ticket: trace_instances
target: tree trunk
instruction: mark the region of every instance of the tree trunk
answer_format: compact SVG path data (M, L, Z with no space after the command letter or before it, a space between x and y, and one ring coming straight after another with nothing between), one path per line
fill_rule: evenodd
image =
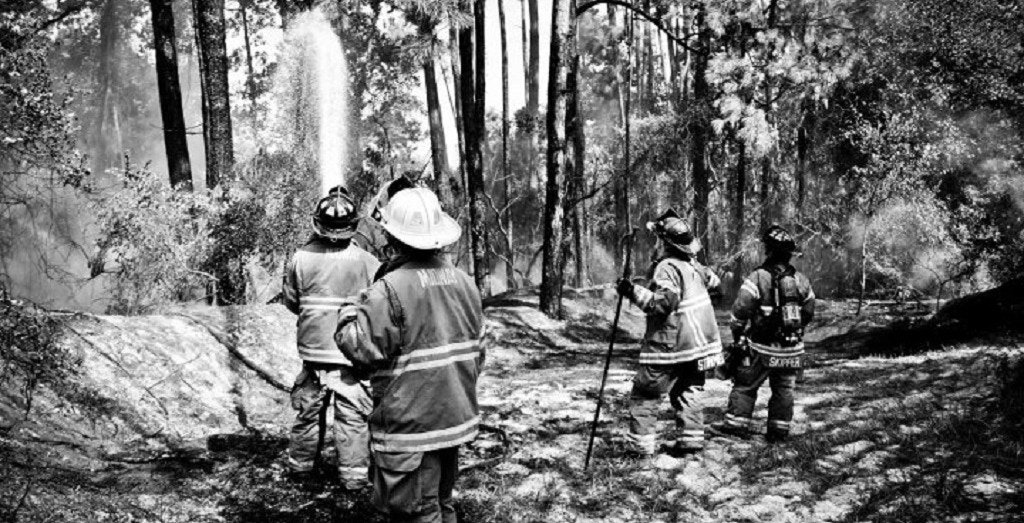
M747 172L747 163L746 144L741 138L737 143L737 161L735 179L735 190L733 208L733 229L732 248L735 253L735 260L733 268L734 279L730 291L737 292L743 280L743 269L744 265L742 241L745 230L745 199Z
M703 2L696 6L695 20L697 33L697 44L693 64L693 102L697 107L690 122L691 146L690 152L693 178L694 200L693 210L695 234L704 246L697 257L703 262L707 261L709 247L708 240L709 219L708 210L710 187L709 173L706 162L706 149L710 132L711 94L706 78L710 52L710 32L706 20L706 7Z
M529 22L527 10L527 0L520 0L521 35L522 45L522 59L524 79L528 76L529 58Z
M632 11L627 10L624 14L626 25L626 36L627 52L625 64L625 80L619 86L621 100L621 116L624 134L623 157L622 167L615 183L615 208L616 222L619 226L617 231L620 238L629 233L631 225L630 203L629 198L631 178L631 124L630 120L632 95L631 96L634 20ZM622 270L621 264L622 260L619 256L615 256L616 272L621 274Z
M234 162L228 76L229 67L225 39L224 0L194 0L194 13L200 52L204 108L204 131L206 150L206 184L208 188L216 187L231 171Z
M192 190L192 176L186 138L186 131L181 102L181 94L179 81L172 0L150 0L153 27L156 62L157 82L169 176L172 187Z
M810 114L810 110L805 102L800 125L797 131L797 156L795 174L797 188L796 211L796 216L802 216L806 195L807 160L809 145L809 141L807 129L809 124Z
M444 208L450 210L456 207L455 196L457 192L458 182L451 174L448 162L446 140L441 111L439 93L433 54L423 62L424 81L426 93L433 174L433 185Z
M567 138L570 142L572 155L572 170L567 172L567 176L571 177L567 194L571 195L571 219L575 272L574 285L578 288L582 287L586 278L586 273L584 267L585 247L582 241L582 214L583 204L581 200L584 190L585 141L584 130L584 119L581 113L578 82L579 78L579 57L575 51L569 58L571 62L571 68L567 83L569 100L567 110L566 128Z
M462 73L460 65L461 55L461 49L460 42L463 37L462 32L451 26L449 39L450 47L449 52L451 64L452 80L454 96L454 106L458 152L458 177L462 187L467 187L466 178L466 153L465 116L463 110L462 79ZM462 208L460 206L453 209L457 216L462 216Z
M865 223L861 247L860 272L860 283L859 294L856 312L857 317L861 314L866 295L866 284L867 274L866 269L868 257L868 246L870 231L870 222L871 218L870 215L865 217Z
M482 294L488 295L489 270L486 253L488 237L485 221L486 216L485 189L483 175L483 147L486 131L484 123L485 67L485 37L484 0L473 0L474 25L460 30L459 41L461 69L461 99L466 145L466 163L467 193L469 204L470 247L475 281Z
M498 5L501 47L502 79L502 184L504 200L504 212L496 219L503 219L505 236L506 272L506 285L508 290L515 289L513 237L513 229L511 215L511 210L509 206L510 194L509 186L511 173L510 167L509 142L510 122L508 44L507 39L505 9L505 0L498 0Z
M96 105L98 109L92 125L93 131L89 139L95 154L93 170L99 172L116 165L120 162L120 156L124 151L123 140L118 120L118 112L120 80L116 67L118 62L117 43L119 36L118 10L119 0L108 0L104 3L100 16L99 24L100 40L100 56L97 78ZM111 141L108 131L108 120L114 127L114 135Z
M523 0L528 2L529 20L529 60L527 76L527 110L529 115L535 119L539 116L539 93L540 43L538 15L538 0Z
M771 225L776 213L770 203L773 180L771 151L762 158L761 189L760 195L761 215L761 230L766 230ZM766 66L763 91L764 95L764 108L766 120L769 125L773 125L772 106L773 91L770 74ZM777 21L777 0L771 0L768 9L767 27L769 31L775 28ZM770 64L774 55L768 48L766 64ZM764 45L771 45L769 42Z
M252 120L254 124L260 122L256 117L257 97L251 44L251 40L247 10L252 0L242 0L239 5L243 34L245 53L247 75L245 84L247 96L250 102L250 109L252 113Z
M458 181L452 176L448 162L446 138L442 117L436 71L436 51L432 44L430 54L423 60L424 85L425 89L433 173L432 181L433 189L437 194L444 209L451 211L456 207L455 195L458 191ZM425 17L415 20L421 35L429 38L433 42L434 23Z
M571 141L567 140L567 112L571 101L568 92L576 60L575 37L575 0L555 0L552 12L552 23L548 82L548 101L546 119L547 141L546 164L547 176L545 190L542 278L540 290L540 310L553 317L561 317L561 303L564 266L563 250L564 232L564 203L567 177L574 172L574 157Z

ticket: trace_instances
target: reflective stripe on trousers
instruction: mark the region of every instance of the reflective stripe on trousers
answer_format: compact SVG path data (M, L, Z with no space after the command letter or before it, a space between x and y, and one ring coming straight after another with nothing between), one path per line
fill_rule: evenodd
M291 403L297 414L291 430L288 448L288 463L294 472L312 471L319 437L319 419L328 390L328 382L333 393L333 405L327 405L327 432L324 453L332 438L337 454L337 467L342 480L365 480L369 461L367 420L372 408L372 402L363 385L351 375L347 367L336 367L312 366L305 364L296 381L291 394ZM333 427L333 439L329 434Z
M751 355L751 365L738 367L729 397L725 421L728 425L739 428L748 428L750 423L760 386L767 380L772 391L768 406L768 428L774 432L789 434L793 414L793 408L797 371L792 369L768 369L765 365L765 356L753 351Z
M702 448L704 444L703 392L705 380L704 372L698 371L696 362L687 362L682 364L672 365L640 365L633 382L633 386L629 401L629 428L631 433L641 436L655 434L657 430L657 420L662 398L666 393L675 412L675 433L680 445L687 448Z

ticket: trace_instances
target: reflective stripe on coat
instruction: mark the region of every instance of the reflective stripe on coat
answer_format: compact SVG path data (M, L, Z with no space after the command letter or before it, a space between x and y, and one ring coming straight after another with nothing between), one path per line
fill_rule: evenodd
M299 249L293 256L285 272L282 294L284 304L297 316L297 345L300 358L306 362L352 365L336 346L334 336L338 320L338 314L343 305L354 302L360 291L370 286L374 274L380 264L373 256L353 243L342 246L321 239L315 238Z

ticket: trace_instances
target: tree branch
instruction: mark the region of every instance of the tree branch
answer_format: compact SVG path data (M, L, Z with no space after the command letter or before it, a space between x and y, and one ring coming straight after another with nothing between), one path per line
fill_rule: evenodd
M688 34L681 37L665 27L661 20L642 10L632 5L631 2L624 0L591 0L578 5L576 12L577 17L593 7L602 4L608 4L623 7L644 18L661 31L672 41L691 52L696 53L704 53L692 47L687 44L687 40L695 35Z

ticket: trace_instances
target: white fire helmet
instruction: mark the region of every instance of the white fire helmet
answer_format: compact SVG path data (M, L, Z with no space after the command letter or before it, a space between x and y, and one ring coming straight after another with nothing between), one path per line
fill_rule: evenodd
M380 221L382 227L396 239L409 247L421 250L432 250L439 249L456 242L461 235L461 228L455 220L443 211L435 194L427 188L417 187L396 192L383 210Z

